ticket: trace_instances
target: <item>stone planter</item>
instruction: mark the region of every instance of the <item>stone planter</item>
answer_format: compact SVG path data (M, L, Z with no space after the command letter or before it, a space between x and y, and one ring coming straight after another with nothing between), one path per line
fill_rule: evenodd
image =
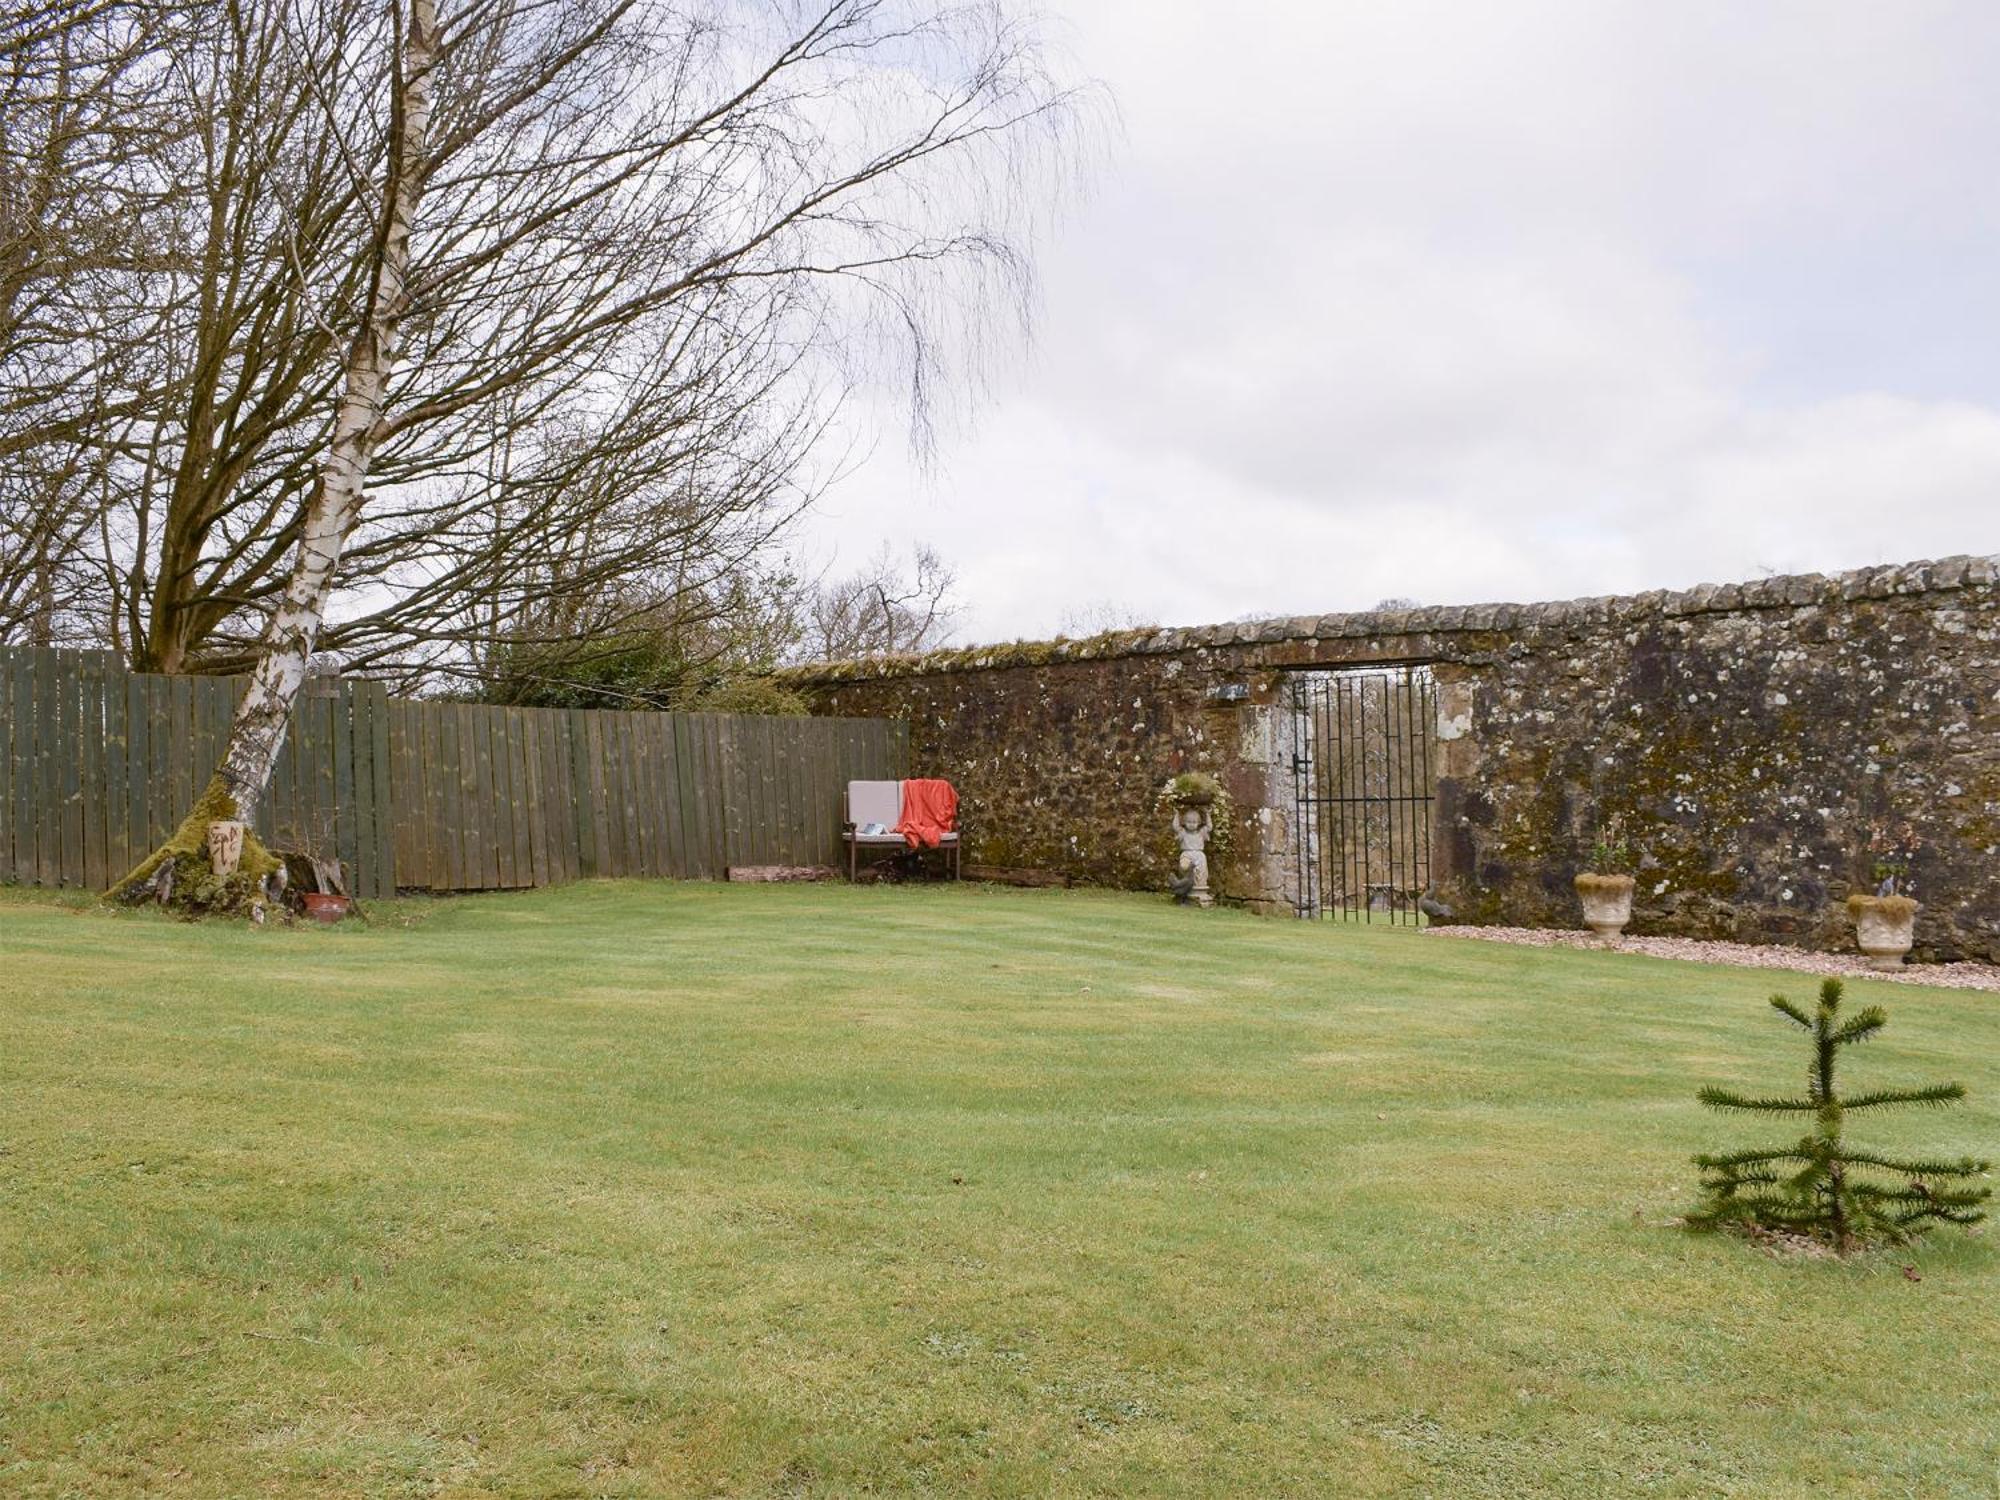
M1585 925L1608 946L1616 946L1631 918L1634 887L1633 877L1585 872L1575 876L1574 885L1582 906Z
M1901 966L1914 941L1914 922L1920 904L1909 897L1853 895L1847 901L1847 910L1856 930L1857 944L1872 969L1893 970Z

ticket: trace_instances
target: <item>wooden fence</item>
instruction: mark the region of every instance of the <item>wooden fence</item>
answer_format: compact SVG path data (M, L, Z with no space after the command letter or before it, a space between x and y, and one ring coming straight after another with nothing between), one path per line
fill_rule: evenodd
M906 775L907 726L884 720L529 709L389 698L379 683L314 678L302 695L256 828L273 845L335 853L359 896L384 897L400 887L445 891L526 887L579 878L629 875L720 878L730 864L838 864L840 791L846 780ZM0 881L105 888L172 832L218 763L243 680L128 673L110 653L0 646Z

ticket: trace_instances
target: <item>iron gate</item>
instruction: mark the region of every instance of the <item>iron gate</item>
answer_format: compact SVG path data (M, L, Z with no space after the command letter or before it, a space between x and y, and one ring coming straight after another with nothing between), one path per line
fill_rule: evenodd
M1435 775L1433 761L1436 689L1430 669L1421 665L1296 673L1290 681L1296 813L1297 908L1299 915L1418 924L1422 919L1418 903L1430 887Z

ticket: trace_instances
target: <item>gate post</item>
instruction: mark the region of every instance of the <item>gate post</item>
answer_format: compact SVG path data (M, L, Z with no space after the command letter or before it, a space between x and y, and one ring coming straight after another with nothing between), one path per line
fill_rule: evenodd
M1264 798L1257 814L1263 839L1259 874L1263 910L1305 917L1317 914L1318 829L1315 820L1301 814L1306 805L1304 789L1311 785L1313 748L1304 678L1286 673L1267 708Z
M1458 902L1463 910L1464 888L1476 884L1471 825L1476 819L1475 794L1467 791L1474 781L1481 756L1474 736L1474 673L1461 666L1441 666L1435 673L1437 684L1434 731L1437 739L1437 791L1433 811L1435 822L1434 884L1449 903Z

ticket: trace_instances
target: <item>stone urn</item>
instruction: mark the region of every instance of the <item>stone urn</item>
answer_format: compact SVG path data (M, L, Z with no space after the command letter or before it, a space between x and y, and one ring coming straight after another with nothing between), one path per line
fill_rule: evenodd
M1615 946L1620 942L1624 929L1631 919L1635 879L1628 875L1583 872L1574 877L1574 885L1582 906L1585 925L1607 946Z
M1914 942L1914 925L1919 902L1901 895L1874 896L1857 894L1848 898L1847 909L1856 931L1857 943L1871 969L1894 970L1901 967Z

